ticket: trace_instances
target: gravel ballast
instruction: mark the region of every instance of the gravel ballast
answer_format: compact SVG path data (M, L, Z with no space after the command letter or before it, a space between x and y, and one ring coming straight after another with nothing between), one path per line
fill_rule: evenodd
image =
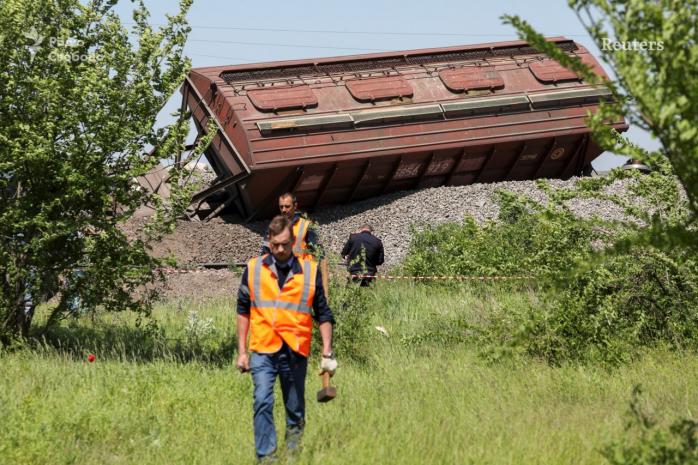
M407 253L411 225L438 224L446 222L460 222L466 215L470 215L478 222L496 218L498 209L493 200L493 193L501 189L527 196L539 202L545 201L546 195L537 185L535 181L510 181L497 183L432 188L416 191L405 191L386 195L349 204L330 207L314 212L311 218L317 223L322 243L332 252L339 253L348 236L364 223L372 224L375 234L383 240L387 267L397 264ZM268 224L267 220L244 224L215 219L207 223L180 221L175 232L154 246L153 252L158 256L175 256L179 266L189 266L202 263L228 263L245 261L259 252L263 232ZM624 210L613 202L595 199L572 199L567 203L571 210L582 218L596 215L605 220L619 220L625 218ZM619 195L628 198L628 184L631 180L616 182L607 188L607 193ZM553 188L572 187L578 178L573 178L567 181L549 180ZM136 230L139 225L133 224L127 229Z

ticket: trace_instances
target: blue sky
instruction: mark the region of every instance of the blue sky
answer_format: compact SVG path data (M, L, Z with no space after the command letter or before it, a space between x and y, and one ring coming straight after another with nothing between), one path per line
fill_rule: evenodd
M195 0L189 15L192 31L185 51L196 67L343 55L491 42L518 39L512 27L501 23L502 14L516 14L527 20L539 31L549 36L563 35L580 43L599 56L598 50L565 0L541 1L517 1L495 0L480 2L449 0L429 0L415 3L393 0L357 0L350 2L307 0L300 2L285 2L273 0L246 3L209 0ZM165 13L176 11L176 2L145 0L155 24L162 23ZM658 144L639 128L631 128L628 135L635 143L647 148L656 148ZM623 163L626 158L604 153L594 164L597 170L605 170ZM129 22L131 3L122 1L118 8L124 22ZM166 110L174 111L180 103L172 101Z

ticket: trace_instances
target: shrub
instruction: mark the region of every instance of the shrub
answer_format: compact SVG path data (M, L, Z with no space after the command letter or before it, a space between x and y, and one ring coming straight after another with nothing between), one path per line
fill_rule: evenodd
M606 255L596 261L595 266L567 275L547 289L542 307L521 309L505 318L500 316L493 325L483 330L483 341L489 346L505 346L507 350L489 348L490 355L497 354L525 353L558 364L567 360L592 361L614 364L629 361L644 348L660 345L673 349L698 349L698 282L695 262L673 260L659 250L633 250L623 255Z
M362 288L341 278L330 280L329 303L334 315L336 323L334 329L333 348L341 362L348 361L364 364L369 361L367 348L370 343L371 314L369 310L370 289ZM322 347L319 331L314 331L315 347Z
M675 421L667 428L662 428L658 426L656 421L641 409L639 403L640 389L636 386L633 392L630 409L631 420L626 428L627 434L623 441L612 443L603 450L603 454L611 465L698 465L698 422L692 419L679 419Z
M472 218L466 218L463 224L449 224L427 228L415 235L403 267L408 274L535 275L542 298L541 305L512 308L494 316L480 328L472 328L484 347L483 354L495 359L516 354L540 357L555 365L567 360L603 362L613 364L629 360L643 348L662 344L674 349L698 349L698 264L690 249L678 244L660 249L648 244L636 245L629 239L622 249L615 250L609 245L636 232L635 225L577 218L558 200L570 198L569 193L551 192L551 202L542 205L501 191L496 199L501 210L498 219L478 226Z
M593 251L591 245L592 241L604 237L603 231L595 227L595 222L577 219L567 210L560 210L551 204L541 205L508 192L499 191L496 198L500 211L497 221L488 221L480 227L472 217L466 217L462 224L448 223L427 228L420 232L413 232L413 237L408 254L403 264L404 273L415 276L426 274L493 275L524 275L535 274L543 277L556 274L573 266L575 262L588 258Z

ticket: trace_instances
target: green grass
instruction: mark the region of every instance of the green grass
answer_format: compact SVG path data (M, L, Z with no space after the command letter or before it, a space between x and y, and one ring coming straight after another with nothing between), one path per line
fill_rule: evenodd
M468 324L487 322L487 315L518 305L536 304L534 291L500 291L492 286L433 288L403 284L386 284L370 293L367 319L372 329L364 342L365 360L359 363L339 358L340 367L334 381L338 387L338 399L325 405L313 401L320 382L313 369L307 380L307 424L303 451L294 463L351 464L593 464L605 462L598 451L606 444L623 436L632 386L642 384L647 404L663 424L679 416L690 416L698 400L698 356L652 350L637 362L610 370L602 367L573 365L555 368L533 360L490 364L478 356L479 348L469 340ZM137 329L134 315L109 315L69 322L50 334L50 344L0 354L0 463L153 464L241 464L253 462L252 411L252 384L249 375L238 374L233 367L234 300L211 302L187 302L162 306L153 313L160 329L142 324ZM195 311L199 319L212 318L213 331L186 330L190 311ZM275 412L279 431L283 438L283 408L278 394ZM388 338L372 328L378 324L387 328ZM95 353L97 361L86 363L86 354Z

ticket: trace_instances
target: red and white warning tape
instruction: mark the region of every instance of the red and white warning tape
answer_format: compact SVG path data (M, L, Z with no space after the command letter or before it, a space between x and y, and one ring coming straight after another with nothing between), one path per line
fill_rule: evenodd
M403 280L412 280L423 281L434 280L477 281L497 280L499 281L508 280L531 280L536 279L535 276L479 276L457 275L412 276L394 275L381 274L373 276L371 275L350 275L343 273L332 273L332 276L343 278L347 277L355 279ZM232 272L230 269L194 269L160 268L159 271L168 274L206 273Z
M210 273L231 272L231 270L223 268L224 269L210 269L202 268L204 269L196 268L198 269L192 268L183 269L169 268L160 268L155 271L159 271L165 274L179 274L202 273Z
M536 278L533 276L479 276L457 275L416 276L386 275L377 275L373 276L369 275L350 275L351 278L358 279L375 279L398 280L449 280L468 281L501 280L532 280ZM341 277L345 275L337 275Z

